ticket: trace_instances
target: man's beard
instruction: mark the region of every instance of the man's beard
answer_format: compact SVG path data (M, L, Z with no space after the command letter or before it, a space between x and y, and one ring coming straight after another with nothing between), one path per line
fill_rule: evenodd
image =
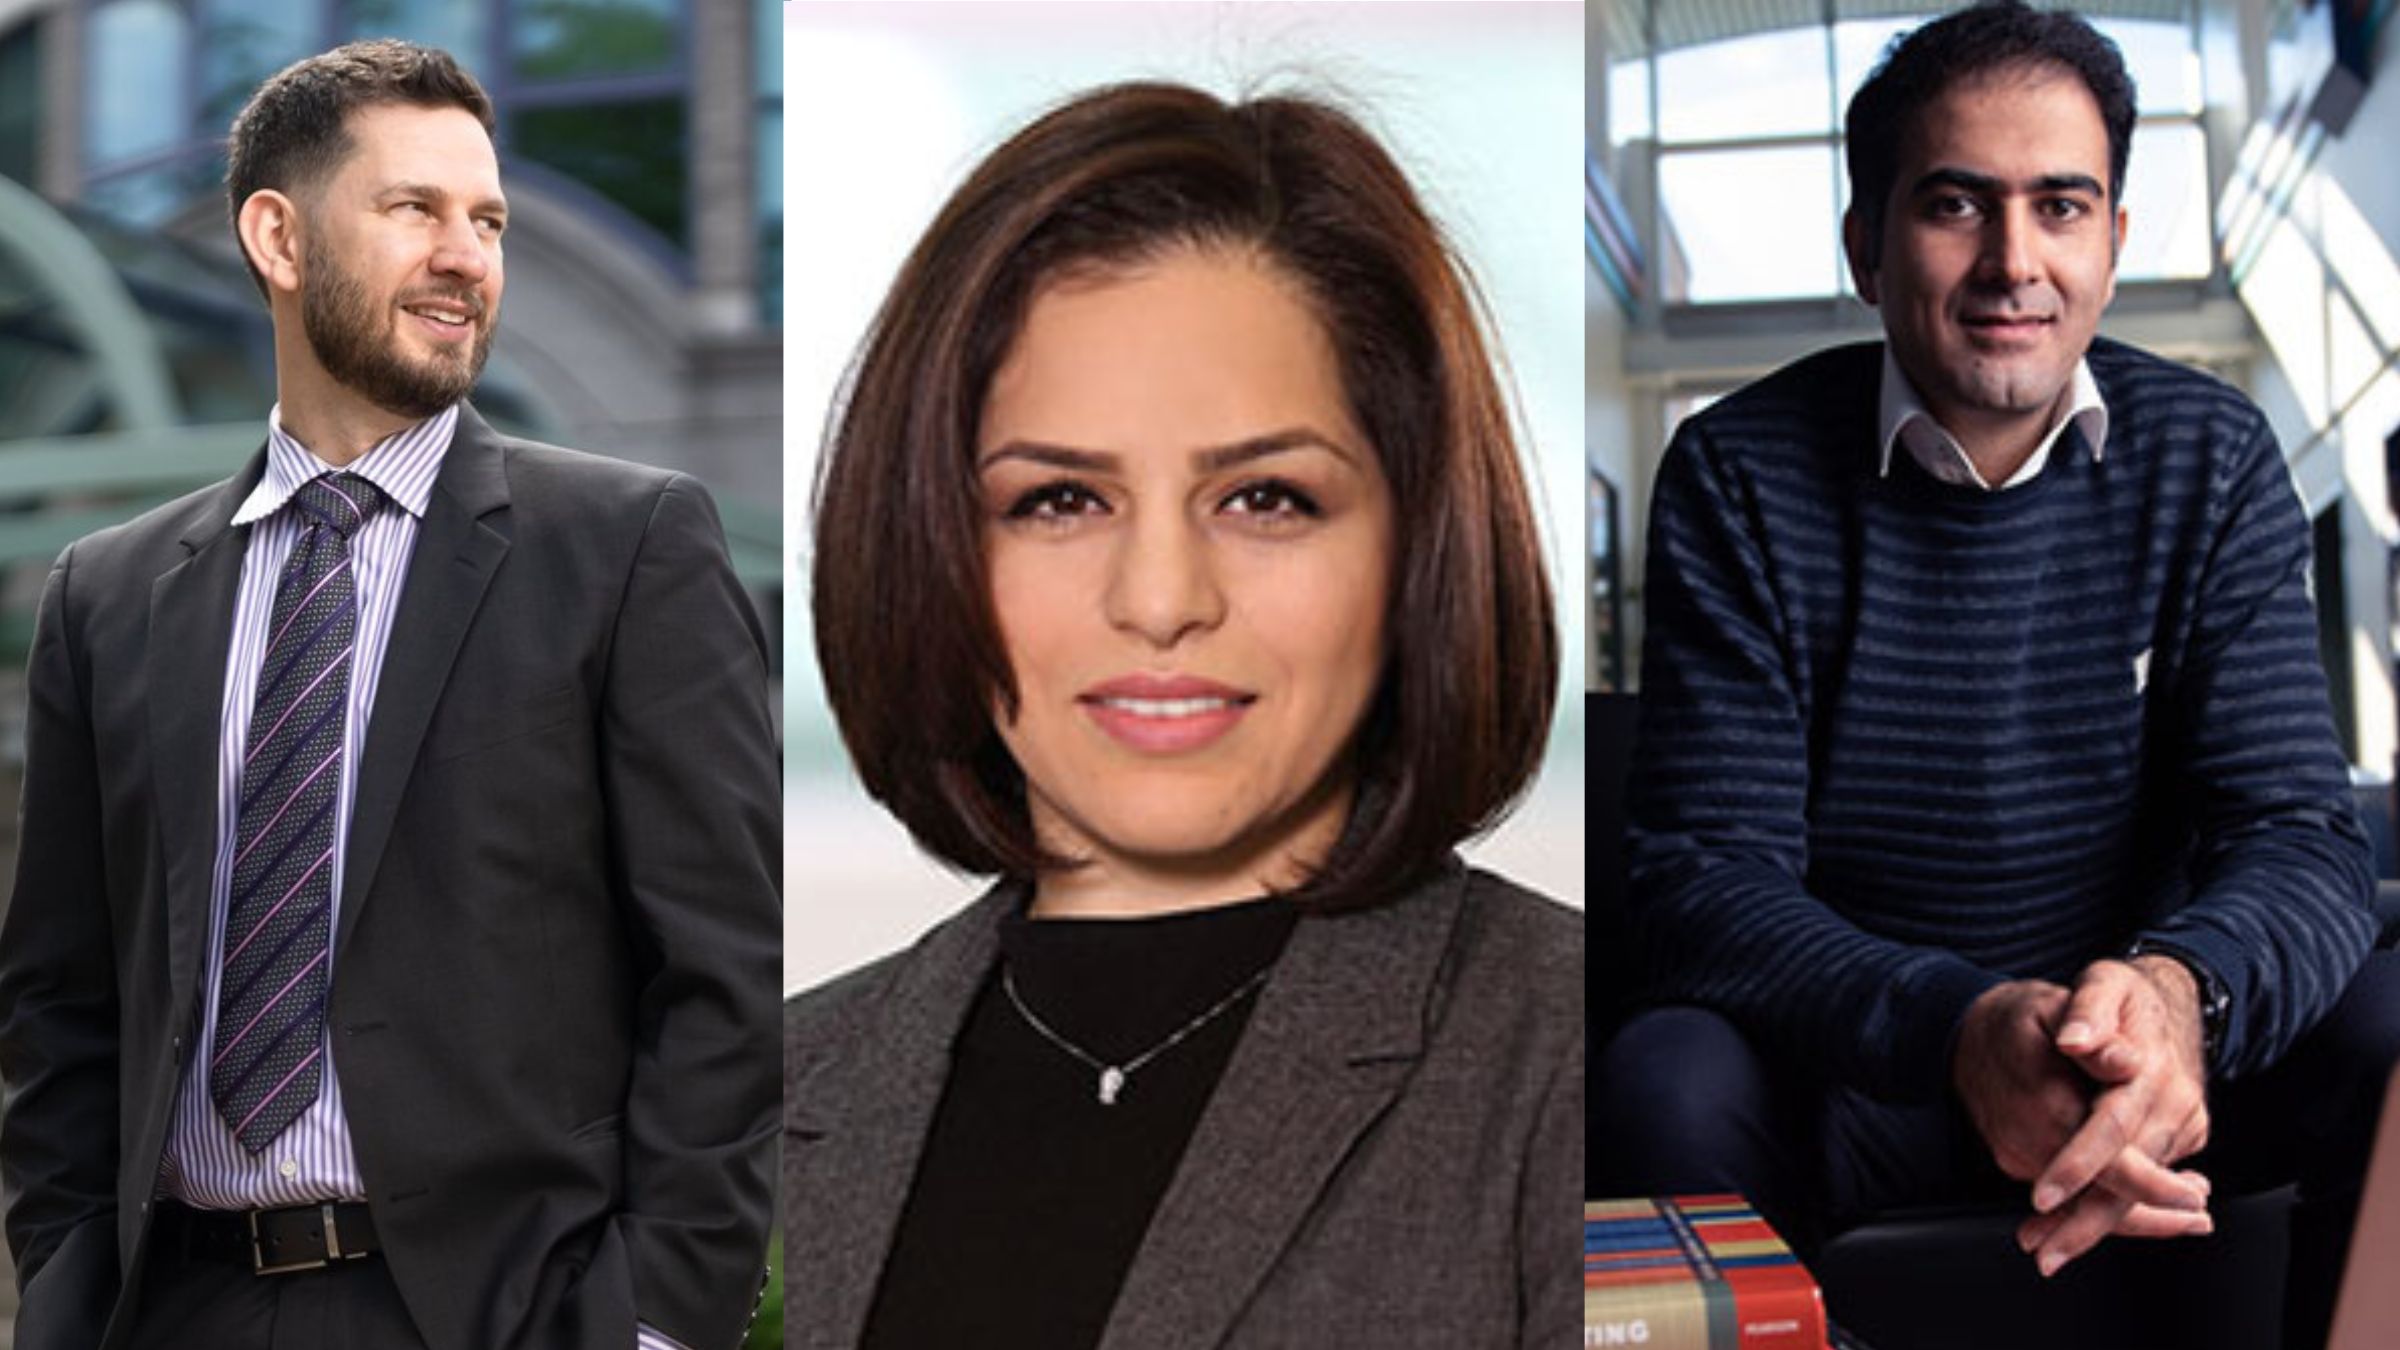
M466 306L479 330L463 359L412 360L398 351L398 336L388 311L379 311L362 283L312 240L303 247L307 282L301 294L303 329L320 364L333 379L385 411L409 418L428 418L464 398L471 391L488 357L492 334L481 294L471 288L452 290L432 288L411 294L410 299L446 299Z

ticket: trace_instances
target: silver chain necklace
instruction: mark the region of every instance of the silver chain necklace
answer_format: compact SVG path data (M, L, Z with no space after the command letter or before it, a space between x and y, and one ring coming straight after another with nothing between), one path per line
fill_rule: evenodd
M1205 1011L1150 1048L1118 1065L1108 1064L1051 1028L1027 1005L1014 984L1012 971L1004 964L1000 975L1004 993L1018 1014L1038 1034L1097 1073L1097 1099L1104 1106L1113 1106L1131 1075L1208 1024L1264 983L1272 969L1271 962Z

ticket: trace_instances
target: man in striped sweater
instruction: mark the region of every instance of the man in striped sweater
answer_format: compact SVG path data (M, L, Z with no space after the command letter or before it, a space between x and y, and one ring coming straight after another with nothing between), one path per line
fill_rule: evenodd
M1740 391L1681 426L1659 472L1652 514L1641 736L1632 786L1632 920L1650 1002L1602 1056L1598 1094L1642 1105L1606 1121L1593 1175L1614 1190L1740 1189L1804 1245L1878 1208L1985 1197L2031 1200L2018 1240L2046 1276L2108 1237L2206 1234L2212 1193L2300 1180L2287 1325L2291 1346L2321 1345L2381 1087L2400 1044L2400 964L2372 946L2370 866L2328 709L2307 588L2309 533L2270 430L2246 398L2208 377L2094 336L2113 289L2134 95L2117 51L2077 18L2005 3L1952 14L1899 43L1849 107L1847 250L1861 296L1880 309L1887 341L1819 353Z

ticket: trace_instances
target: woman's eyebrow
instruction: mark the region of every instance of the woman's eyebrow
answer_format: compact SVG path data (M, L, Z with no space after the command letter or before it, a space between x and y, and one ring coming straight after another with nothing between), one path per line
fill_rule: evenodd
M1101 472L1115 469L1120 463L1119 456L1108 452L1091 450L1038 441L1013 439L981 455L977 466L979 470L1008 459L1021 459L1045 466L1088 472Z
M1308 448L1320 448L1348 462L1356 462L1357 456L1334 439L1311 428L1298 425L1220 445L1197 448L1192 453L1202 472L1216 472L1266 457ZM1045 466L1084 472L1110 472L1122 467L1122 457L1115 453L1028 439L1012 439L985 453L978 461L979 470L1006 459L1020 459Z
M1214 472L1262 458L1304 448L1320 448L1345 461L1355 462L1355 454L1332 438L1308 427L1300 426L1285 429L1221 446L1203 448L1195 453L1203 470Z

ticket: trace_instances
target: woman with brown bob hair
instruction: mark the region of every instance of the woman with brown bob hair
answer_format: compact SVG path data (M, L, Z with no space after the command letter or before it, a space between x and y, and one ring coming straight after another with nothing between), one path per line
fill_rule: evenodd
M1397 165L1351 116L1307 96L1225 103L1185 86L1128 83L1077 96L1002 144L956 190L905 263L871 329L832 421L815 510L814 632L829 700L864 785L939 859L1001 882L909 950L794 999L786 1014L787 1335L792 1346L1525 1346L1566 1344L1578 1319L1583 1044L1581 916L1459 862L1452 849L1502 816L1536 770L1556 686L1557 643L1527 489L1469 282Z

